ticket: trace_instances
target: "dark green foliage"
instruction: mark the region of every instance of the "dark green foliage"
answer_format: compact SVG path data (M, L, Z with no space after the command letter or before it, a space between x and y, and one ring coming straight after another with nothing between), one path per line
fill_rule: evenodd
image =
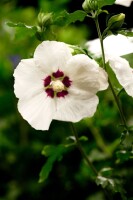
M40 173L39 183L40 181L40 183L44 181L48 178L50 172L51 172L53 165L55 161L60 161L62 159L63 155L67 150L65 146L63 145L54 146L50 145L48 145L43 148L42 153L44 156L48 157L47 161L43 167Z

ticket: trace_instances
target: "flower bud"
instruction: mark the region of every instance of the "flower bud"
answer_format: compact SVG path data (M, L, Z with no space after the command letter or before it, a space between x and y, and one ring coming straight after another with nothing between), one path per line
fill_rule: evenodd
M45 27L51 24L52 20L52 13L46 13L48 14L41 12L38 14L38 24L40 27L45 26Z
M122 26L124 22L125 18L125 14L121 13L116 15L115 15L111 17L108 21L107 25L110 30L119 30Z
M92 11L98 10L98 5L97 0L85 0L82 5L82 8L88 13Z

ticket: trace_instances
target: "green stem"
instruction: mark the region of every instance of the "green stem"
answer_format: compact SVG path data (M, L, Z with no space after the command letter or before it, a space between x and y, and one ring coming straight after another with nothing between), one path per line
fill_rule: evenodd
M128 131L128 127L126 121L123 111L118 98L115 92L111 82L108 76L109 85L115 100L120 114L121 120L126 130ZM98 17L95 17L94 19L96 26L98 34L100 41L101 46L102 54L103 67L106 71L106 66L105 55L103 42L103 38L101 32L98 20Z
M110 87L112 92L117 105L117 107L118 107L121 119L121 121L122 121L124 126L127 131L128 131L128 127L126 121L123 111L118 98L114 90L111 82L110 79L108 79Z
M72 123L71 124L73 134L75 137L77 144L77 146L82 155L88 164L89 166L92 170L96 176L98 176L98 172L90 160L82 147L82 146L79 139L76 129Z
M102 56L103 68L106 69L106 65L105 56L103 42L103 40L100 28L98 20L98 17L95 17L94 19L96 26L98 34L98 38L99 36L101 46Z
M94 166L90 160L82 147L82 146L79 139L76 129L73 123L71 123L72 130L73 134L75 137L77 144L77 146L79 150L81 153L81 154L88 164L88 165L92 170L96 176L98 176L98 172L96 168ZM112 194L109 194L107 189L106 188L102 188L106 196L109 200L111 200L113 199L109 196Z

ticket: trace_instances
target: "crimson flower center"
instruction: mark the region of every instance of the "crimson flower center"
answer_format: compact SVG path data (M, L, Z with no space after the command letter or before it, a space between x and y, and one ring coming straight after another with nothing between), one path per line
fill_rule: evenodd
M46 95L52 98L57 97L66 97L64 96L68 95L68 88L71 86L72 82L69 77L64 75L64 72L63 72L59 70L56 70L58 71L51 73L53 74L46 76L48 77L45 77L43 81L44 81L44 84L45 92L48 94Z

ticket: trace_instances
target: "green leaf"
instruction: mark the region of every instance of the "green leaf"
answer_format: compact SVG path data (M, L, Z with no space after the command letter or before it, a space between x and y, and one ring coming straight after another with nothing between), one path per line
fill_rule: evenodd
M47 161L46 162L42 168L40 173L39 176L39 183L40 183L46 180L48 177L52 169L53 165L56 162L54 161L59 161L61 160L63 155L67 150L67 148L65 146L61 145L56 146L52 145L48 145L44 147L42 151L42 154L46 156L47 157L48 157Z
M133 159L133 151L132 151L121 150L117 152L116 155L118 159L119 162L124 162L130 159Z
M94 149L90 152L89 157L91 161L100 161L105 160L108 156L108 155L96 149Z
M128 132L130 131L125 131L127 132L123 132L121 138L121 145L122 145L124 149L128 150L132 150L133 146L133 131Z
M75 23L77 21L83 21L84 19L87 15L87 13L81 10L78 10L72 13L68 13L67 11L64 11L58 14L59 15L54 15L53 20L53 24L55 25L64 26L68 25L72 23Z
M82 22L87 15L87 13L81 10L78 10L74 12L69 14L67 21L67 25L71 23L73 23L77 21L81 21Z
M116 93L119 94L119 93L122 89L122 87L118 81L115 74L109 65L109 63L107 63L106 67L107 65L107 71L111 80L113 87L114 88Z
M63 26L66 24L66 21L68 17L69 13L68 12L64 10L65 11L63 11L58 14L54 14L53 17L53 23L54 25Z
M85 141L84 142L88 141L88 137L84 136L82 136L78 139L81 141Z
M110 186L114 187L114 183L113 179L110 179L99 175L99 177L98 175L96 181L97 185L101 185L104 189L105 188L109 185L112 185Z
M109 167L104 167L106 168L102 168L100 172L100 174L103 176L107 176L105 177L110 176L111 176L113 172L113 169Z
M108 5L113 5L116 0L97 0L99 8L103 8L101 7Z
M129 54L124 55L121 57L125 58L129 63L131 68L132 67L133 69L133 53L131 53Z
M126 195L125 197L126 191L123 189L121 181L115 178L113 179L114 178L109 178L99 175L98 177L97 175L96 181L97 185L100 185L104 188L106 188L113 193L120 193L122 200L127 200Z
M121 30L119 31L118 32L118 33L128 37L133 37L133 32L125 30Z
M23 23L19 22L20 23L7 22L7 25L11 27L18 28L23 28L31 31L32 34L33 32L33 34L37 31L37 27L35 26L29 26Z

